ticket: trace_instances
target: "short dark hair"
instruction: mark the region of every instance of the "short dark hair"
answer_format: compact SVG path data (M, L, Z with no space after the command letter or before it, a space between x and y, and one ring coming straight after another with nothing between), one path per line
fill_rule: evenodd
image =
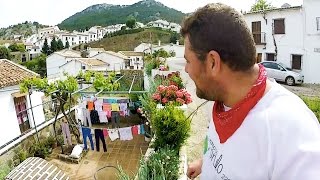
M204 61L209 51L213 50L218 52L223 62L228 65L229 68L235 71L247 71L256 63L256 53L255 44L251 33L244 19L243 15L238 12L232 7L219 3L211 3L199 9L194 13L185 19L182 26L181 33L184 37L188 36L192 50L196 53L198 58L202 61Z

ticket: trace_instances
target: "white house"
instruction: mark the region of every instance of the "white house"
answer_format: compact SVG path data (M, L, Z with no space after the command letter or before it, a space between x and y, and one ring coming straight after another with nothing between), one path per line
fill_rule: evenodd
M280 62L293 69L303 74L306 83L320 83L320 71L318 70L320 66L320 13L319 9L320 5L320 1L314 0L304 0L303 5L301 6L296 6L292 7L288 6L281 8L263 11L254 12L245 14L245 19L253 35L256 44L257 54L257 61L271 60Z
M156 27L167 29L170 29L170 23L168 21L164 20L159 19L161 20L152 21L147 24L147 26Z
M81 53L77 51L66 49L61 51L55 52L47 57L46 61L47 75L48 81L52 81L56 80L60 78L60 66L61 66L69 61L70 61L75 58L81 58Z
M181 26L179 24L175 23L170 23L169 27L171 31L175 31L175 32L179 33L181 29Z
M110 51L103 51L89 58L95 58L103 61L104 62L108 63L109 65L107 69L107 71L113 71L118 72L122 69L125 69L126 65L129 61L129 58L119 53L117 53Z
M90 32L95 34L96 35L95 40L99 40L103 38L106 33L106 32L105 28L104 28L100 26L94 26L90 28L89 31Z
M50 27L39 29L38 32L39 37L42 37L43 35L50 34L54 34L60 31L59 27L57 26L52 26L54 27Z
M121 51L117 52L129 58L129 64L126 65L126 68L129 69L143 69L144 65L144 61L143 60L144 53L142 52L126 51Z
M60 71L60 78L62 79L64 76L64 72L66 72L70 75L74 76L78 75L80 71L89 71L87 70L94 71L100 71L105 72L107 69L109 65L108 63L102 61L95 58L74 58L59 67Z
M1 134L0 143L0 154L2 154L3 149L9 144L20 139L20 137L25 136L35 127L45 122L45 118L43 110L42 101L42 97L45 95L41 92L32 92L31 97L31 105L33 106L40 105L32 109L34 117L32 117L31 109L23 111L31 107L29 99L30 97L28 93L20 93L19 85L25 78L29 78L34 77L39 75L29 70L24 67L5 59L0 59L0 103L0 113L2 117L0 121L0 130Z

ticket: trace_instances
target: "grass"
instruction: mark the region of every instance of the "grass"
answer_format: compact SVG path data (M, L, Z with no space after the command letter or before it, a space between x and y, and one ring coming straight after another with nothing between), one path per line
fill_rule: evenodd
M301 96L301 98L306 104L314 113L320 122L320 97L313 97Z
M122 50L123 51L131 51L142 42L150 42L150 36L152 39L153 43L158 43L158 39L159 40L163 43L169 43L170 41L170 32L157 29L147 29L143 31L138 33L122 35L108 38L104 38L98 41L90 43L87 45L93 48L103 48L106 50L114 51L117 52Z

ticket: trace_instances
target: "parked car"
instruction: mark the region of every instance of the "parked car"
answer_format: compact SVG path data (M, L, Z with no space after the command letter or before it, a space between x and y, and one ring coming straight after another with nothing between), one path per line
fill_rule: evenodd
M297 72L295 72L290 68L286 67L284 64L272 61L264 61L260 63L258 63L264 66L266 68L267 74L268 77L273 78L277 81L284 82L288 85L291 86L297 84L302 84L304 81L304 76L301 74Z

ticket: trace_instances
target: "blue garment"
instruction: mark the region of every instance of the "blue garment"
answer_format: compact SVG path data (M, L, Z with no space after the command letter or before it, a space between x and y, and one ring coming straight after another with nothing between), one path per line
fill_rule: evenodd
M103 103L117 103L117 99L103 99Z
M87 143L86 138L88 137L90 142L91 148L91 150L94 150L93 140L92 138L91 129L89 128L82 127L82 132L84 145L84 149L87 150Z
M142 123L140 126L140 134L145 134L144 125Z

